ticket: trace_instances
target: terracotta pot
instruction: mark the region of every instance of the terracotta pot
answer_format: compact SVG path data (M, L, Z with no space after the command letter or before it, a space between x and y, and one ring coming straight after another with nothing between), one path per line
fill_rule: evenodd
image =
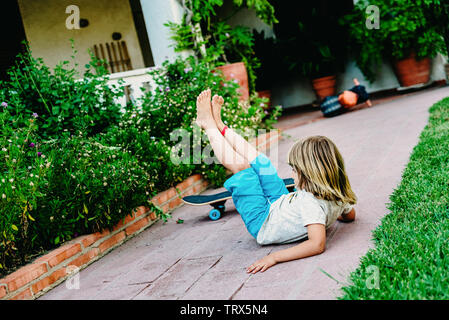
M269 101L268 102L267 108L271 107L271 90L265 90L257 92L258 96L261 98L268 98Z
M332 76L328 76L320 78L314 79L312 81L312 86L319 100L323 100L325 97L335 95L336 93L336 77L337 76L333 75Z
M447 63L444 65L446 77L446 83L449 83L449 63Z
M239 91L241 94L240 100L248 100L249 98L248 76L246 68L244 62L237 62L239 63L234 63L221 66L216 68L222 71L224 76L226 80L233 80L237 81L240 87Z
M430 66L431 62L430 58L424 58L418 61L415 57L415 53L411 53L410 56L404 59L395 61L393 63L395 73L401 86L404 87L427 83L430 79Z

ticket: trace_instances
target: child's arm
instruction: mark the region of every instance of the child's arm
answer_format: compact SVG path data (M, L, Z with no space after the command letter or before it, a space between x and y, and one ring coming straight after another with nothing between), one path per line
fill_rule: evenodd
M272 266L278 263L307 257L319 254L325 251L326 235L325 226L321 224L311 224L307 225L308 233L308 240L305 241L293 247L272 253L257 261L246 269L248 273L256 273L259 271L263 272Z
M356 214L355 210L353 207L352 209L349 213L345 214L343 214L337 218L340 221L345 222L349 222L354 221Z

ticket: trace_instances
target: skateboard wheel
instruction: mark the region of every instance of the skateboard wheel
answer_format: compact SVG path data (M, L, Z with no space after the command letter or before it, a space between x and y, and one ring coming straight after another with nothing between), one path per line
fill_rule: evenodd
M220 210L216 209L212 209L209 213L209 217L210 219L215 221L216 220L220 219L221 215L221 214Z

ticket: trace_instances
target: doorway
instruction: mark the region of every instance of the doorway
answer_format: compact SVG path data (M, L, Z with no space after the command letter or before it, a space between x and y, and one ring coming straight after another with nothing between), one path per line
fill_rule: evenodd
M3 41L0 52L0 80L6 80L8 76L6 71L14 64L17 54L21 51L23 46L21 42L26 39L22 18L17 0L3 0L1 4L2 8L0 11L0 30L2 30L3 35L2 37Z

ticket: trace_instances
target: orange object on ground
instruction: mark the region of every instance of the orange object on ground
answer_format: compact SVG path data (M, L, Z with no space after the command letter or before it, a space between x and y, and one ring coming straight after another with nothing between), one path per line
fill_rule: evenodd
M348 108L352 107L356 105L358 100L358 95L355 93L351 91L347 90L344 91L339 95L338 100L343 107Z

